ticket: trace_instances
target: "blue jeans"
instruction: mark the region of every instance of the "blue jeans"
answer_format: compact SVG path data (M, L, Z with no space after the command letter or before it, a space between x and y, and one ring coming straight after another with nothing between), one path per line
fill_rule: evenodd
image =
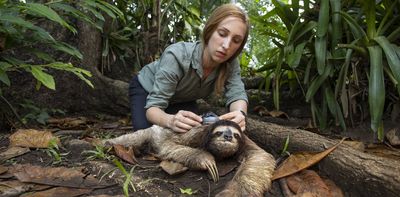
M137 131L136 130L149 128L152 124L147 120L146 115L146 109L144 108L146 104L146 100L148 95L148 93L143 87L138 80L137 76L135 75L130 82L129 87L129 94L131 111L133 131ZM196 101L189 101L189 102L170 104L165 110L166 113L171 114L176 114L180 110L184 110L193 112L197 114L198 112L198 107Z

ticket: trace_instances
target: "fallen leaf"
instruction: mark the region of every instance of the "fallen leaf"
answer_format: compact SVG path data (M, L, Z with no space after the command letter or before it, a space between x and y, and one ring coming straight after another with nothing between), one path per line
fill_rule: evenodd
M70 197L80 196L85 194L89 194L92 190L93 189L74 188L60 187L56 187L54 188L53 188L43 191L34 192L22 195L20 196L23 197L51 197L55 196Z
M273 110L274 111L271 111L269 112L270 116L275 117L284 118L288 119L289 117L285 112Z
M52 140L55 140L57 144L61 144L59 138L54 136L51 132L47 131L41 131L33 129L19 129L9 137L10 141L10 146L16 146L34 148L47 148Z
M132 147L129 147L127 150L124 146L120 145L114 145L113 147L116 154L119 157L125 161L131 164L137 164L138 162L135 156L134 157L134 152Z
M270 115L268 109L266 107L258 105L259 106L254 107L253 110L254 112L260 116L268 116Z
M287 183L290 190L299 196L303 196L301 195L306 194L308 195L311 194L311 196L318 196L331 197L331 194L328 187L318 174L315 171L311 170L302 170L302 171L287 177L286 178Z
M49 167L33 166L28 164L26 165L21 165L19 164L12 167L14 167L12 171L15 177L22 182L26 182L57 186L69 187L80 188L104 188L110 185L104 183L100 183L97 179L90 175L84 174L81 171L74 169L62 167L53 168Z
M323 180L329 189L331 193L331 196L334 197L344 197L343 191L331 180L329 179L323 179Z
M0 161L4 161L10 159L24 154L30 151L30 149L25 147L13 146L12 146L5 150L4 152L0 153Z
M278 179L295 173L307 168L313 165L318 162L325 157L339 146L345 139L344 137L342 140L333 146L322 152L315 153L313 152L304 152L296 153L291 155L276 169L272 178L272 180Z
M23 183L18 181L19 180L11 180L9 181L1 181L0 186L0 192L1 196L20 196L20 194L30 191L34 186L34 184Z
M182 173L188 170L188 167L185 166L179 163L171 161L166 161L164 160L159 164L162 169L170 175L174 175Z

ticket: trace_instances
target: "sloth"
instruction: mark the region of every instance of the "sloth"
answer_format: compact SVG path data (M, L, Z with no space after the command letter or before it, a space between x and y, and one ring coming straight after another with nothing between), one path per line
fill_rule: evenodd
M203 170L207 170L214 182L218 182L219 178L216 162L227 158L235 158L240 164L232 180L227 183L224 188L217 196L262 196L271 187L271 180L275 166L275 160L273 156L262 149L246 136L240 128L238 124L228 120L220 120L210 125L204 125L193 128L185 133L177 133L169 129L154 125L150 128L139 130L135 132L123 135L116 138L103 141L104 145L115 145L132 146L136 151L146 146L159 158L163 160L178 162L191 169Z

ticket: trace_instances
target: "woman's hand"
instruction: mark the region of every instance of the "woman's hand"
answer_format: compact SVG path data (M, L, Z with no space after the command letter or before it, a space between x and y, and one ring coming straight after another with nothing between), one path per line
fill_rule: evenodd
M179 110L177 114L171 116L173 117L168 121L168 127L174 131L177 132L186 132L190 130L192 128L201 125L202 119L201 117L192 112L183 110Z
M246 118L244 114L239 110L235 110L237 111L233 111L220 116L219 118L221 119L230 120L236 123L240 126L242 131L244 131L246 128Z

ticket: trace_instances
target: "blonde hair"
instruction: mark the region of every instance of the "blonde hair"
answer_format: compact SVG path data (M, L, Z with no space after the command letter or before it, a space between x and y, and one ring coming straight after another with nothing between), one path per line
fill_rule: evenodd
M246 25L246 30L245 35L240 47L237 50L227 61L220 65L219 74L215 86L215 91L218 95L222 92L227 76L227 67L229 63L233 60L240 54L244 47L247 41L249 33L250 26L248 17L246 13L242 9L237 6L233 4L223 4L215 9L210 16L207 21L203 30L202 37L202 41L205 47L206 46L212 35L216 30L218 26L225 18L230 17L236 17L242 20Z

